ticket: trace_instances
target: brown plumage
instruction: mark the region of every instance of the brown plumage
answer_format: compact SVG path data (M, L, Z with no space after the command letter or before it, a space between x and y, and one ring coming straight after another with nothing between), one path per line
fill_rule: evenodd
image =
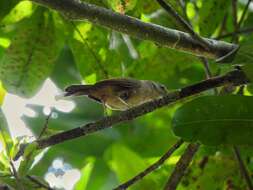
M154 99L158 98L167 93L167 89L162 85L153 81L143 80L139 80L128 78L117 78L113 79L103 80L91 85L74 85L68 86L65 90L65 96L72 96L72 95L76 96L85 95L92 99L93 99L99 102L112 109L118 110L122 110L122 111L141 104Z

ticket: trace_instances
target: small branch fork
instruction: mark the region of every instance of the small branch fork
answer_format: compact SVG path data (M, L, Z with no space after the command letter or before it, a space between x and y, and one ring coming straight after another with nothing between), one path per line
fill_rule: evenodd
M130 186L134 184L138 181L145 177L147 175L155 170L161 166L176 150L183 144L183 140L179 140L161 157L158 161L151 165L143 171L126 182L115 188L114 190L124 190L128 188Z

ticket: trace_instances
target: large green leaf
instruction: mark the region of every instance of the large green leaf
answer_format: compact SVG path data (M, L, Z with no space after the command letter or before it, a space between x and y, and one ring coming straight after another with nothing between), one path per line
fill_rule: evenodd
M54 24L52 15L43 8L37 8L37 9L30 19L26 19L18 26L18 30L16 36L12 41L3 58L1 62L0 69L0 77L6 90L11 93L13 93L25 97L30 97L34 95L38 90L41 86L44 81L50 74L54 66L55 60L57 56L60 45L60 43L57 43L57 36L54 29Z
M144 170L147 166L142 158L136 153L122 144L115 144L110 148L112 149L108 149L106 156L108 160L108 163L113 171L115 172L118 178L121 183L126 181L128 180L135 175ZM137 184L131 189L156 189L156 185L155 180L150 176L148 176L145 178Z
M63 89L67 86L73 84L77 84L81 83L81 77L78 70L77 69L75 64L73 55L71 51L68 46L65 46L61 51L59 57L57 58L55 66L53 71L50 76L50 77L53 81L58 87Z
M177 110L172 121L174 134L186 140L194 142L199 141L206 145L218 145L222 144L243 145L253 145L252 135L253 137L252 123L253 125L253 97L248 96L230 95L225 96L206 96L198 98L192 101L185 104Z
M10 12L8 15L6 15L2 21L2 23L7 25L10 24L16 23L26 17L29 17L32 13L33 9L32 2L28 1L20 1Z
M1 0L0 3L0 22L4 17L4 16L8 14L11 10L19 1L20 0Z
M105 70L108 70L107 65L105 65L105 59L107 55L109 48L109 42L107 36L108 32L102 28L96 27L89 23L85 23L77 25L72 25L73 35L71 39L69 44L74 56L75 62L80 73L83 78L84 78L91 74L96 73L99 79L102 79L106 77Z
M87 185L90 178L91 173L94 166L94 159L89 159L88 161L90 162L88 163L82 168L81 172L81 176L80 180L76 183L75 188L75 190L85 190L87 189Z
M221 22L225 14L229 7L230 1L224 0L204 0L203 2L202 0L202 5L199 14L199 28L201 35L208 37L212 35L213 34L215 30Z

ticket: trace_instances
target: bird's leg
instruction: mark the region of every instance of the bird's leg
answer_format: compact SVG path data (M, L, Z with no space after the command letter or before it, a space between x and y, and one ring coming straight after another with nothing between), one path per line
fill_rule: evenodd
M104 117L107 117L108 115L107 110L107 106L106 108L105 102L102 102L103 108L103 113Z
M118 100L123 103L123 104L127 106L127 109L130 109L131 108L129 104L126 103L128 102L125 102L122 98L118 97Z

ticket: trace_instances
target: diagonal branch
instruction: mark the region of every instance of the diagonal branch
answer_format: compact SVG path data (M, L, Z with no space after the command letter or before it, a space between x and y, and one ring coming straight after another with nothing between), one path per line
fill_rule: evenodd
M211 78L197 83L183 88L170 93L161 98L148 102L136 107L132 108L117 115L109 116L103 118L97 121L89 123L84 125L67 131L61 132L46 138L40 139L36 141L39 149L41 149L61 143L65 142L65 141L88 135L104 129L110 128L111 126L127 121L132 120L145 114L153 111L159 108L163 107L190 96L192 96L207 90L222 86L224 85L231 84L236 86L248 83L250 82L245 75L243 71L239 70L233 70L222 76L216 77ZM24 144L15 157L15 161L22 155L26 147Z
M31 1L39 3L52 9L56 10L60 12L69 18L73 20L82 20L86 19L93 23L112 29L119 32L127 34L140 39L152 41L157 44L182 51L184 51L195 55L202 56L209 58L217 59L225 56L230 53L235 51L238 47L238 45L225 42L221 41L217 41L212 39L202 38L210 44L209 49L203 48L192 36L187 33L163 27L155 24L143 22L136 18L120 14L107 9L83 2L75 0L31 0Z
M126 182L115 188L114 190L122 190L126 189L137 182L138 181L145 177L147 175L155 170L161 166L176 150L183 144L183 140L181 139L180 139L157 161L155 163L151 165L143 171Z
M245 179L246 182L249 190L253 190L253 183L252 185L251 177L241 157L239 149L237 146L235 146L233 147L235 155L239 165L241 173Z
M177 163L172 174L171 175L165 186L164 190L176 190L177 187L185 173L185 172L190 164L192 160L200 145L199 144L195 144L191 143L192 144L189 144L187 148L180 158L180 159Z
M252 0L248 0L247 4L246 4L241 17L239 21L238 22L238 28L240 28L242 23L243 23L245 17L248 10L250 4Z
M194 95L207 90L227 84L239 85L244 84L249 82L242 70L234 70L222 76L211 78L183 88L170 93L163 97L146 103L136 107L120 113L121 114L105 117L95 122L89 123L79 127L63 132L53 135L47 138L42 139L37 141L39 148L44 148L69 140L82 136L86 136L87 135L104 129L109 128L114 125L127 121L132 120L138 117L162 107L173 103L184 98Z
M175 19L185 30L186 31L199 43L202 47L207 49L208 51L210 47L210 46L209 42L203 38L202 38L194 31L189 23L180 16L172 6L168 3L167 3L163 0L156 0L171 16L175 18Z

